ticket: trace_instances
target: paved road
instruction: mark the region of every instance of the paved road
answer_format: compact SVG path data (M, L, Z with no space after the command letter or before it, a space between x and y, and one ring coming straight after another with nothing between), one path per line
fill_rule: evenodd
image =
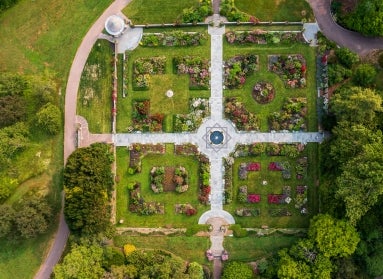
M98 36L103 30L106 19L111 15L119 12L132 0L116 0L111 4L97 20L90 29L84 38L76 54L71 67L66 88L65 105L64 145L64 162L65 164L69 156L76 148L76 110L77 94L79 86L81 74L85 65L87 59L92 47L96 41ZM46 279L50 278L53 268L60 259L69 235L69 230L64 218L63 210L61 210L59 218L59 226L52 245L46 258L34 278L37 279Z
M362 56L366 55L371 51L375 49L383 49L383 38L381 37L376 38L366 37L358 33L345 29L334 22L330 12L330 4L331 0L308 0L314 12L316 19L321 30L327 38L331 39L339 45L344 46L352 50Z

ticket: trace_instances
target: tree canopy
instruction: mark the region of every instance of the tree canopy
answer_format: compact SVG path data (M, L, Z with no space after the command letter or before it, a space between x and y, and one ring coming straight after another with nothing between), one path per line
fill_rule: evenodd
M71 250L64 258L63 263L57 264L54 268L54 274L56 279L97 279L101 278L104 272L101 264L103 251L99 246L94 245L88 246L81 245L73 248Z
M113 157L108 144L98 143L86 148L80 148L71 154L64 171L65 204L64 211L68 225L72 231L81 234L95 234L103 231L108 227L110 216L109 201L113 183L111 168Z
M325 256L329 258L332 257L344 257L349 256L353 254L356 248L359 241L359 236L355 229L352 225L345 221L336 219L327 214L319 214L311 219L310 224L308 235L310 239L312 239L316 245L317 249Z
M244 263L236 261L232 261L225 264L224 267L223 273L221 278L224 279L249 279L253 278L253 272L249 265L246 263Z
M354 12L350 13L346 18L345 21L349 28L366 35L375 36L383 36L383 2L380 0L360 0Z

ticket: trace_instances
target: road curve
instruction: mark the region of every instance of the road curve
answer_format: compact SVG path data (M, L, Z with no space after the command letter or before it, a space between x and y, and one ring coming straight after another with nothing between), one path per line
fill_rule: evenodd
M364 56L374 49L383 49L383 37L366 37L360 34L346 29L335 23L331 15L330 8L331 0L308 0L309 3L314 12L315 17L322 32L326 37L335 42L339 45L346 47L352 50L362 56Z
M72 64L69 75L66 88L65 105L64 143L64 164L65 164L69 156L76 148L76 108L77 96L81 75L87 59L92 47L96 41L98 36L104 28L105 21L109 16L120 12L132 0L116 0L110 5L91 27L81 43L77 51ZM60 259L66 245L69 234L69 230L65 220L62 207L59 217L59 223L58 230L55 236L52 244L49 250L48 254L34 278L37 279L49 279L54 267Z

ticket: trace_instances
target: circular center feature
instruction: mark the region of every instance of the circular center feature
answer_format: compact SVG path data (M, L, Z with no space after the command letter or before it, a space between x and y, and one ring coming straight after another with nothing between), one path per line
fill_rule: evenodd
M224 139L224 135L223 132L219 131L216 130L216 131L211 132L210 135L210 142L216 145L221 144L222 144Z

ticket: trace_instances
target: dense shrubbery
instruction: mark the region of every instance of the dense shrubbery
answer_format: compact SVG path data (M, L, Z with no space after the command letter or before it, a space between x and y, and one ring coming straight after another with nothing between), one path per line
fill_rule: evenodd
M206 17L212 14L212 7L211 0L201 0L200 2L199 0L199 4L197 7L193 7L186 9L183 10L182 21L185 23L194 23L203 22Z
M234 0L222 0L220 4L220 14L225 17L226 17L229 22L248 22L250 19L250 15L247 14L237 9L235 6Z

